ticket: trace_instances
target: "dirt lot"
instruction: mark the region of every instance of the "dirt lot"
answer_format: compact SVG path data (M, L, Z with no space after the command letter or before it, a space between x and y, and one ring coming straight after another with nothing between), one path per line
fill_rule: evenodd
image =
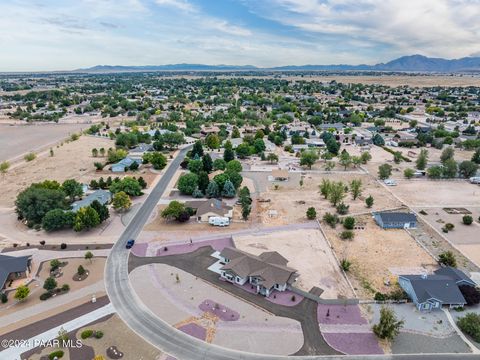
M480 224L478 221L480 214L480 207L467 207L475 221L469 226L463 224L462 220L463 214L450 214L443 210L443 207L423 209L419 207L414 210L419 211L424 210L428 215L421 214L422 218L429 223L432 227L436 229L460 250L479 265L480 263L480 242L478 234L480 230ZM443 234L442 229L446 223L451 223L455 225L455 229Z
M308 174L303 178L303 187L299 187L300 173L291 174L290 181L278 183L279 187L275 190L274 183L268 182L267 178L270 173L255 173L258 182L262 181L266 182L265 187L266 191L260 194L260 198L266 199L270 199L270 202L258 203L260 220L263 225L281 225L306 221L306 210L310 207L315 207L317 211L317 217L321 218L325 212L335 212L329 201L324 199L319 192L319 187L322 177L333 181L342 181L346 184L350 182L354 179L361 179L363 184L363 193L357 200L353 201L350 194L345 197L344 202L350 206L350 213L363 213L371 211L392 208L400 206L400 203L380 185L368 175L361 175L344 173L326 174ZM372 194L375 203L371 209L367 209L365 205L365 198ZM278 215L272 215L272 211L276 211Z
M360 298L370 298L374 295L374 291L389 292L392 288L385 285L385 281L395 282L398 274L419 273L423 269L430 270L436 268L436 263L433 258L418 245L405 230L390 229L385 231L379 227L370 216L357 217L357 221L365 222L365 230L355 230L355 238L350 241L341 240L339 235L344 229L340 224L334 229L327 225L322 225L339 259L348 259L352 264L348 275Z
M0 186L2 189L0 196L0 207L12 207L17 194L32 183L50 179L62 182L67 179L74 178L82 182L88 182L93 178L98 178L100 175L96 173L92 164L100 158L93 158L90 151L94 148L108 148L114 146L113 141L108 139L86 136L82 136L76 141L65 143L62 146L54 148L54 156L39 157L31 162L24 163L16 167L13 166L5 175L0 176Z
M86 128L90 125L84 124L55 124L33 125L11 126L0 124L0 162L9 159L15 158L31 151L36 152L47 147L56 145L60 141L73 133L77 133Z
M425 180L415 179L413 180L398 181L398 186L389 187L390 191L404 201L408 205L412 207L423 207L454 206L479 206L480 187L463 180L440 181L434 180Z
M266 251L277 251L289 260L288 266L297 269L300 275L295 285L303 290L308 291L314 286L321 287L324 291L321 297L333 299L343 297L353 297L352 292L341 273L330 248L319 230L307 229L301 230L277 232L266 235L249 235L235 236L234 240L237 248L256 255Z

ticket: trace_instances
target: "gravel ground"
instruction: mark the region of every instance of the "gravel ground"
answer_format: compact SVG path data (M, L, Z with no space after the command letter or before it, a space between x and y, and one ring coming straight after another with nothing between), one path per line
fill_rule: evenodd
M470 349L458 335L440 339L422 335L404 333L400 333L396 338L392 344L392 353L402 354L425 353L471 353Z

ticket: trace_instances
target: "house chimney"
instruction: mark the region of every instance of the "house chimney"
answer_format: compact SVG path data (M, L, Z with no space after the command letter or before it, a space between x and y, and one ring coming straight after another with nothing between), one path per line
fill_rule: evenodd
M427 279L427 273L423 273L421 276L422 279Z

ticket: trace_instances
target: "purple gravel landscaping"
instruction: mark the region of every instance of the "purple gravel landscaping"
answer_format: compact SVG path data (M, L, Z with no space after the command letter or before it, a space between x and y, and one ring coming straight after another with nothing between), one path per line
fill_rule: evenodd
M148 243L139 243L141 244L135 243L131 250L131 251L134 255L143 257L147 254L146 253L148 247Z
M317 318L319 323L324 324L343 324L362 325L367 324L367 320L362 317L359 306L357 305L331 305L319 304L317 311ZM326 316L328 312L329 316Z
M377 339L373 333L321 333L329 345L335 349L348 355L356 355L379 354L384 354L378 343Z
M189 335L199 339L201 340L205 340L206 338L207 330L199 325L198 325L194 323L190 323L182 326L177 329Z
M238 312L232 310L227 307L220 304L208 299L204 301L199 305L200 309L205 312L209 312L215 315L224 321L235 321L239 319L240 315Z
M304 299L303 296L294 293L288 290L282 292L273 290L269 297L265 297L265 299L271 302L279 305L288 306L294 306L300 303ZM248 283L242 285L236 284L232 284L252 294L256 294L256 288L252 285ZM292 301L292 296L295 296L294 301ZM225 281L225 279L220 278L220 280ZM263 296L259 294L258 296Z
M234 243L230 237L218 239L193 242L191 245L190 243L172 244L171 245L167 244L159 249L158 248L156 256L174 255L188 253L195 251L200 248L206 246L211 246L214 250L219 251L223 250L226 247L234 247Z

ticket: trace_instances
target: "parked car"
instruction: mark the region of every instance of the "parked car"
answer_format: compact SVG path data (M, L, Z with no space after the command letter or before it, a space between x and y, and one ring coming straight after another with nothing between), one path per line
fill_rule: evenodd
M126 245L126 249L131 249L133 246L135 242L135 240L133 239L131 239L127 241Z
M384 181L385 185L390 186L396 186L397 184L395 180L389 179L385 179Z

